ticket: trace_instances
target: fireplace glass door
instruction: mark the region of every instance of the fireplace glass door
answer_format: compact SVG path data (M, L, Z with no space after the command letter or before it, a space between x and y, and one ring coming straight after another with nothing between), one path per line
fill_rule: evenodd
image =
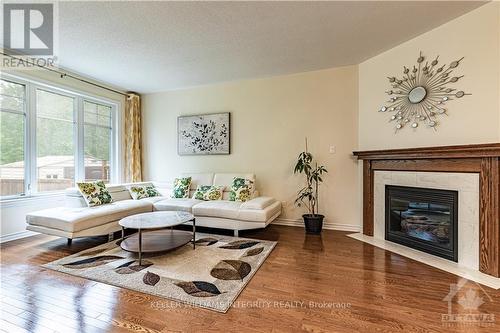
M386 185L386 218L385 239L457 262L457 232L458 192L454 191Z

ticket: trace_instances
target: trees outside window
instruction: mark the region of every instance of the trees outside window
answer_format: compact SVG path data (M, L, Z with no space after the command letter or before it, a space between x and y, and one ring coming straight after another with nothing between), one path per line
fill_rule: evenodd
M26 186L25 181L25 129L26 114L25 110L26 96L26 89L25 85L7 81L1 79L0 84L0 195L4 196L19 195L24 195Z
M58 191L74 186L76 181L91 180L102 180L108 183L114 178L113 167L115 147L115 136L116 105L88 96L32 82L2 77L0 81L0 197L29 195L39 193Z
M110 106L103 105L96 103L85 101L84 104L84 150L85 158L84 162L85 168L85 180L104 180L106 183L110 178L110 158L112 139L112 110Z
M37 188L38 192L43 192L59 190L63 190L70 187L74 184L75 176L75 150L74 129L75 125L74 114L76 99L74 98L43 90L37 88L36 93L36 149L37 157L36 161L37 181Z

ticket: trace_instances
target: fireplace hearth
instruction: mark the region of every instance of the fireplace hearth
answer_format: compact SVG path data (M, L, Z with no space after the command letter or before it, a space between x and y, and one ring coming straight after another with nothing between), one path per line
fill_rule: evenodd
M385 232L385 239L397 243L444 258L457 262L458 258L457 244L458 240L458 191L386 185L385 190L386 205Z

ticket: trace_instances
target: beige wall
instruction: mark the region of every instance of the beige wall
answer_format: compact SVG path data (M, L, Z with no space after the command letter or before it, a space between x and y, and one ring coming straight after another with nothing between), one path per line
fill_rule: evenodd
M359 65L359 149L374 149L495 142L500 142L500 113L499 109L500 79L500 2L495 2L483 6L441 26L364 62ZM448 103L449 117L443 116L436 131L423 125L417 129L406 128L394 134L394 123L387 122L391 114L377 112L388 98L384 91L391 89L386 76L400 76L403 66L414 66L420 50L430 59L438 55L441 64L448 64L454 60L465 57L455 72L465 76L453 86L473 94Z
M500 3L496 2L482 7L355 66L260 80L252 80L146 95L144 111L145 175L151 179L167 179L183 171L252 171L257 174L262 192L287 202L283 219L298 219L301 212L292 206L293 198L301 180L290 173L297 152L301 151L304 133L310 138L312 151L332 170L323 189L322 211L327 214L328 223L338 225L361 225L361 175L350 155L352 150L357 150L494 142L500 142ZM436 131L422 126L415 130L406 128L395 135L392 124L388 123L388 114L376 112L387 99L385 92L389 87L386 76L400 75L403 66L413 66L420 50L429 58L439 55L441 64L465 57L456 72L466 76L454 86L473 95L448 103L449 115L442 118ZM232 139L233 153L229 156L181 157L176 154L176 116L183 114L207 113L217 111L231 111L233 116ZM330 145L337 146L337 153L332 155L327 152ZM357 97L359 105L352 99Z
M357 95L358 77L357 66L353 66L300 74L214 85L190 89L151 94L144 96L143 122L145 178L153 180L167 180L183 172L254 172L257 176L257 187L265 195L273 196L285 203L285 213L281 218L294 220L300 218L302 211L293 207L294 195L302 183L302 177L293 175L293 168L296 156L304 149L304 136L308 137L310 150L330 171L325 180L320 201L321 212L325 214L327 224L347 229L357 228L360 209L357 202L357 178L356 163L351 157L351 153L357 146ZM231 111L231 154L224 156L178 156L177 151L177 116L183 115L211 113L221 111ZM336 154L329 154L329 145L336 145Z

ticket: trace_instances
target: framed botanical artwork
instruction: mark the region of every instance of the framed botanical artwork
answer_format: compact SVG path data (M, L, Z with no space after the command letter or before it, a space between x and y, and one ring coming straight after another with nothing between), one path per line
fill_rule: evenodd
M230 112L221 113L181 116L178 117L178 155L211 155L230 154Z

